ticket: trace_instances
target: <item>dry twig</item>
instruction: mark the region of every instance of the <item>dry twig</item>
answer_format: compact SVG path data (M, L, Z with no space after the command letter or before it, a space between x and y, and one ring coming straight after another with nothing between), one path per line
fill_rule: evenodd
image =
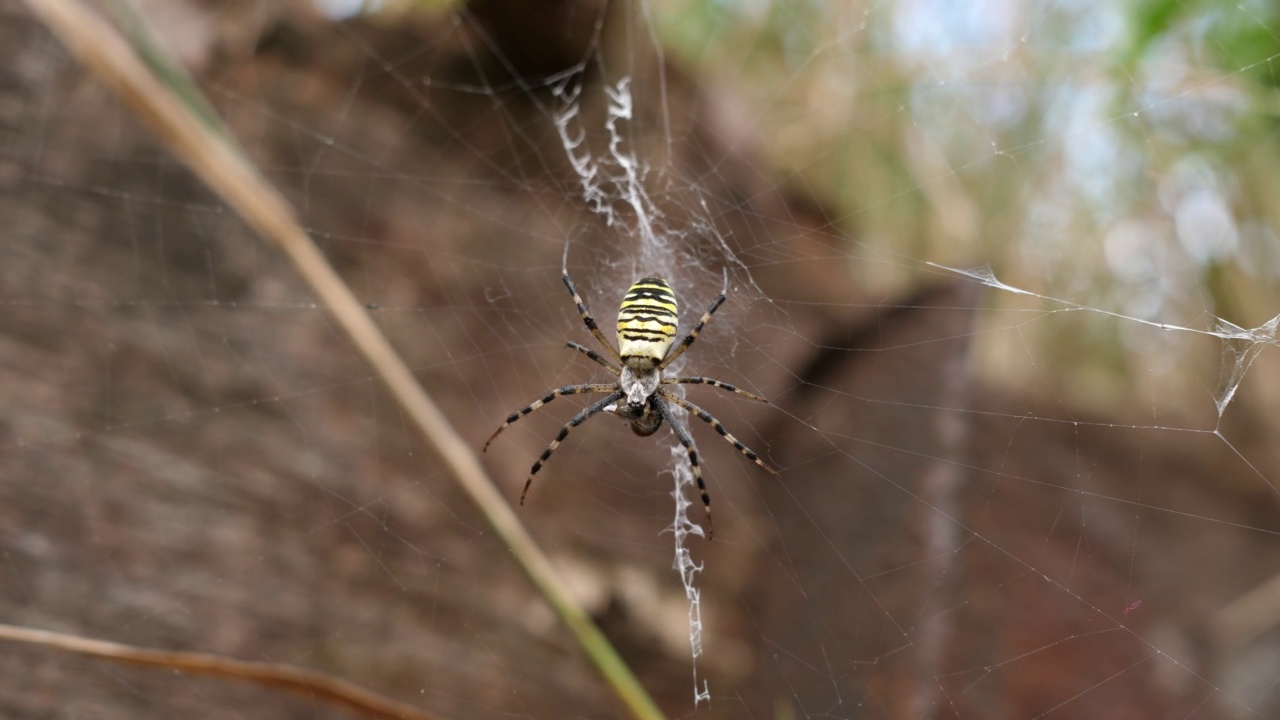
M213 654L156 650L55 632L0 624L0 640L41 646L131 664L162 667L183 672L238 679L284 688L340 704L376 717L404 720L436 720L436 716L429 715L415 708L331 675L284 664L244 661Z

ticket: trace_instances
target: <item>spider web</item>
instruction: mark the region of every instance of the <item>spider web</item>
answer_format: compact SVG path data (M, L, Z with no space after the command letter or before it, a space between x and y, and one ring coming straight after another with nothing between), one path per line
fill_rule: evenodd
M707 543L687 455L667 429L640 439L607 413L573 430L539 474L520 513L578 596L672 718L1266 718L1280 715L1280 472L1274 447L1277 243L1273 203L1276 15L1265 3L987 4L971 7L907 0L872 4L607 3L596 5L326 6L328 17L241 5L170 4L151 15L256 162L292 199L304 224L476 450L505 416L558 386L611 380L564 341L594 345L559 279L565 265L607 336L624 289L645 273L666 277L679 297L683 335L726 285L728 300L673 371L715 377L771 399L767 407L709 388L680 389L782 473L771 478L677 407L698 445L718 527ZM0 85L0 184L7 239L0 279L0 356L6 367L0 431L0 596L6 621L146 646L214 652L323 669L447 717L613 717L618 707L466 501L275 250L256 239L18 6L0 7L0 46L15 48ZM338 717L340 711L312 698L5 647L3 715ZM581 403L564 397L510 427L483 460L513 504L533 462Z

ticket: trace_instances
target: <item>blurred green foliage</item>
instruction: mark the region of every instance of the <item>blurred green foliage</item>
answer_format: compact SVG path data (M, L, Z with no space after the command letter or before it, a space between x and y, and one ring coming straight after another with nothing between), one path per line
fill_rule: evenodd
M960 267L990 267L1001 281L1063 302L994 291L988 294L979 366L989 379L1108 412L1139 406L1199 414L1218 373L1229 374L1233 355L1223 337L1160 332L1138 320L1214 331L1219 318L1249 328L1280 314L1280 220L1271 190L1280 185L1275 164L1280 9L1273 3L1159 0L1107 3L973 5L909 0L887 3L694 1L657 3L659 35L683 65L742 101L777 182L814 194L836 208L831 236L845 248L861 299L891 297L937 275L928 262ZM1254 403L1277 393L1259 386Z

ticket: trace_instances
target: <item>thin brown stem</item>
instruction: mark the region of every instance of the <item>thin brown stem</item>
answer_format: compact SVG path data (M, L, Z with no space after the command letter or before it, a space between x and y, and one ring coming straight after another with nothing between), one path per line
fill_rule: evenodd
M282 664L246 661L213 654L157 650L50 631L0 624L0 641L30 644L123 663L167 668L183 672L243 680L286 689L327 700L376 717L410 720L439 720L437 716L430 715L416 708L363 688L346 680L320 672Z

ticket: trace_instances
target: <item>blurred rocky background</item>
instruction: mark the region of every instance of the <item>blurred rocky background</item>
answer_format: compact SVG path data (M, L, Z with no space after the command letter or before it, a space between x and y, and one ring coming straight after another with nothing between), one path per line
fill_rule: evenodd
M934 19L910 4L733 15L711 3L475 2L332 18L307 3L165 1L142 6L261 168L295 203L302 221L476 449L504 417L554 386L603 378L561 343L590 341L559 282L559 259L571 237L570 266L602 325L613 316L627 273L607 271L626 250L583 202L548 109L558 101L540 80L579 68L586 127L602 127L604 68L628 68L636 101L634 146L669 178L693 178L718 232L745 267L731 266L738 294L690 353L686 368L767 394L772 407L694 392L783 475L760 474L704 427L695 427L717 512L716 541L696 544L707 632L698 668L714 701L694 707L685 597L671 566L669 452L605 419L580 427L543 472L521 516L671 718L1259 718L1280 716L1280 634L1265 583L1280 570L1274 348L1144 327L1147 317L1212 331L1215 316L1251 328L1276 314L1274 83L1274 13L1239 22L1234 45L1208 8L1136 4L1099 15L1128 19L1123 32L1011 2L1011 51L923 42ZM281 256L234 217L100 84L86 75L18 1L0 3L0 622L149 646L288 663L330 672L447 718L623 717L620 706ZM77 658L49 649L0 644L0 713L7 717L348 717L347 711L282 691ZM569 414L563 400L508 432L484 460L513 502L535 456ZM1126 316L1115 319L995 289L924 263L992 268L1003 281ZM685 251L706 265L682 295L687 319L717 292L724 253L691 240ZM1219 419L1213 396L1232 383L1233 354L1256 350L1249 376ZM1116 121L1084 121L1063 87L1075 92ZM1188 23L1203 30L1198 51L1182 46ZM986 133L982 154L964 129ZM963 70L969 86L940 81Z

